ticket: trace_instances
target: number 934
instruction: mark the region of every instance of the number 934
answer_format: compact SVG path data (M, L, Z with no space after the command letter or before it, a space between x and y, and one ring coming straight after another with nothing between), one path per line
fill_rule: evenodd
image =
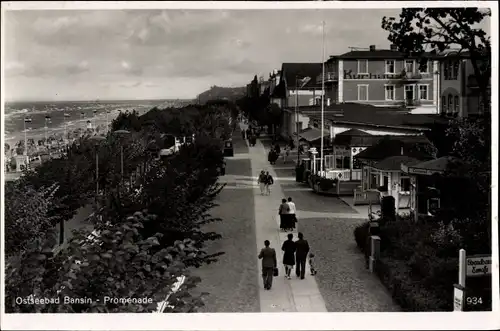
M480 304L484 303L483 302L481 297L467 297L467 304L475 305Z

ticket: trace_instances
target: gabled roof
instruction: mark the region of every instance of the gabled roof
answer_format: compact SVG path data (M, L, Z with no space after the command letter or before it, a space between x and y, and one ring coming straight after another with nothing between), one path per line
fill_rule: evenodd
M460 164L460 160L454 157L448 156L444 156L437 159L435 159L418 163L419 164L412 165L412 168L424 169L433 171L440 172L446 171L451 164Z
M401 164L403 164L409 166L410 166L418 163L422 161L418 159L413 157L402 155L399 155L395 156L391 156L384 159L374 164L373 167L374 168L381 170L390 171L401 171Z
M282 72L281 81L283 82L285 81L288 89L294 89L296 84L296 76L300 79L305 77L309 77L311 78L307 84L302 89L313 88L321 88L321 84L318 83L316 77L322 73L322 63L283 63L281 71Z
M320 129L314 128L309 128L311 129L300 133L299 134L300 139L307 140L305 141L312 142L318 140L321 138L321 133ZM327 137L329 138L329 133L327 130L323 130L323 136L324 138Z
M394 51L386 49L382 49L378 50L357 50L348 52L338 56L339 59L400 59L416 59L424 57L431 58L437 56L430 53L425 53L421 55L414 55L403 53L405 52Z
M355 129L352 129L345 131L336 135L337 136L372 136L371 134L361 130Z
M379 161L392 156L403 156L412 157L421 160L427 160L432 159L432 156L418 149L416 144L428 144L429 142L425 136L418 135L416 136L386 136L381 139L374 145L357 154L355 157L361 160L372 161Z

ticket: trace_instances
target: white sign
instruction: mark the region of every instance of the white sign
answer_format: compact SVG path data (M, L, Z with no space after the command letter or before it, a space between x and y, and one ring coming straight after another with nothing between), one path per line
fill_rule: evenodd
M459 285L455 284L454 286L454 290L453 307L454 307L453 311L463 311L464 305L464 289Z
M466 266L466 273L467 277L474 277L487 275L491 275L491 270L492 260L491 256L485 255L476 255L472 256L468 256Z

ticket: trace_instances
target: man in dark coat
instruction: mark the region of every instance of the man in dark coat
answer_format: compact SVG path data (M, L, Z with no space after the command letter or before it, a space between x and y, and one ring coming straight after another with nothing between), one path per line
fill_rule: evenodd
M304 279L305 277L305 266L308 253L310 249L307 240L303 239L303 234L299 231L298 236L299 239L295 242L296 246L296 276L301 278L299 279Z
M275 249L270 248L270 244L269 240L265 240L264 245L266 247L262 248L258 256L259 259L262 259L262 274L264 286L265 290L271 290L272 284L274 273L274 269L277 268L277 259Z

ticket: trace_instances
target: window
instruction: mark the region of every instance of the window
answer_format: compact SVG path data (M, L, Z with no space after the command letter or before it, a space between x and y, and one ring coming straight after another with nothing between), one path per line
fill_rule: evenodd
M405 85L405 100L408 100L413 101L415 98L415 85Z
M415 70L415 61L413 60L405 60L405 72L408 73L413 73Z
M458 61L454 61L450 60L446 62L445 61L444 70L444 79L447 80L454 80L458 79L458 75L460 66L460 62Z
M419 99L422 100L428 100L428 85L419 85Z
M424 70L420 70L419 68L419 72L421 73L428 73L430 72L430 68L429 66L433 64L429 61L427 60L423 61L425 62L425 68Z
M446 96L442 96L442 100L441 105L442 111L440 112L445 113L447 112L447 101Z
M391 100L395 100L395 86L393 85L385 85L385 100L389 101Z
M453 110L453 97L450 93L450 95L448 95L448 112L452 112Z
M459 112L459 98L460 97L456 96L454 98L454 112L457 113Z
M411 182L409 177L401 177L400 190L402 192L409 192L411 187Z
M368 60L358 60L358 74L368 74Z
M395 72L395 61L393 60L386 60L385 65L385 73L388 74L394 74Z
M369 100L368 95L368 85L364 84L365 85L358 85L358 101L365 101Z

